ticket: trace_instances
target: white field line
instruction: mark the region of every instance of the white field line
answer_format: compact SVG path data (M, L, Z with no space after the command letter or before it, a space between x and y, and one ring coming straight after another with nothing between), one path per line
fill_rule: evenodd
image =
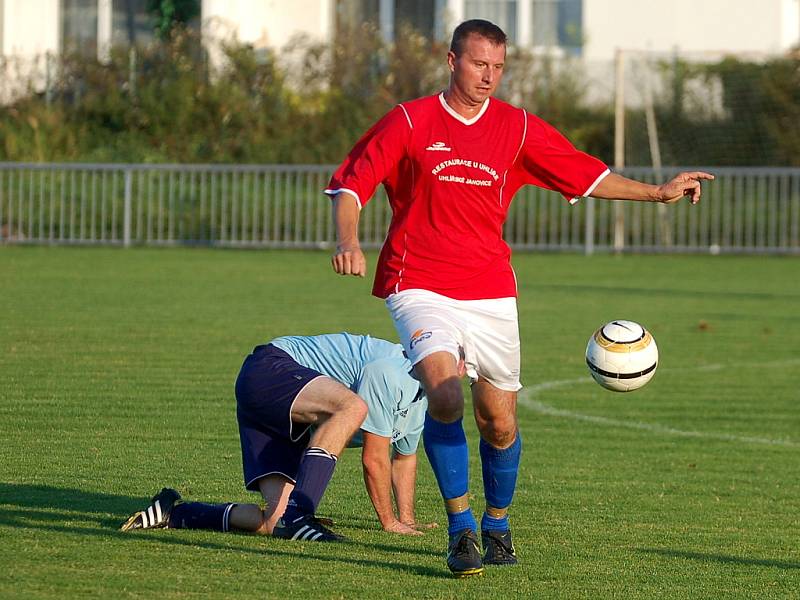
M743 443L800 448L800 443L795 441L709 432L682 430L658 424L610 418L584 414L551 406L537 399L540 395L548 390L588 383L596 384L588 373L586 377L551 381L524 388L518 393L518 404L537 413L549 416L571 419L600 425L647 431L652 433L692 438L713 439ZM789 367L800 365L800 358L764 363L738 364L723 365L716 364L693 368L680 369L681 372L692 371L717 371L726 369L771 368ZM669 369L669 371L678 371L678 369Z

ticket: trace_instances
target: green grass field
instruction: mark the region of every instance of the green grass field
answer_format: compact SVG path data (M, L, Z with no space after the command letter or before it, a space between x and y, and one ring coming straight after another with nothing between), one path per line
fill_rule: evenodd
M800 261L786 258L737 257L517 255L514 262L519 282L524 384L518 407L525 451L511 519L521 566L490 569L480 579L452 580L444 564L445 520L435 483L424 456L420 462L418 517L443 526L416 539L381 533L362 483L358 451L346 452L320 508L351 541L340 545L297 544L253 536L180 530L119 533L116 527L163 485L175 487L192 500L253 501L243 489L232 385L244 355L255 345L284 333L305 334L346 330L396 339L383 303L369 295L371 281L333 276L327 254L317 252L0 247L0 597L315 598L799 598L800 586ZM592 382L582 359L586 341L596 327L613 318L636 319L652 329L662 354L658 372L647 388L625 395L607 392ZM466 420L473 458L471 475L475 509L483 507L474 423Z

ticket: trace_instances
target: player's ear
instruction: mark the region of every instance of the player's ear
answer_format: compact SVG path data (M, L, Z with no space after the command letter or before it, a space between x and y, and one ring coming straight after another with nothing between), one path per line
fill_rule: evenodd
M448 66L451 73L455 71L455 62L457 58L454 52L452 51L448 51L447 58Z

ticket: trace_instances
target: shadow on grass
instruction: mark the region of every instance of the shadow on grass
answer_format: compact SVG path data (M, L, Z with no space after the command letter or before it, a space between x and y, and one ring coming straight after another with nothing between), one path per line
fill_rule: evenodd
M117 529L126 516L142 508L149 499L64 488L2 482L0 486L0 525L4 526L88 536L110 538L139 543L171 544L189 547L306 559L392 569L400 572L441 579L452 579L444 569L419 565L388 562L376 559L347 556L340 551L333 557L324 554L332 545L319 545L322 554L310 554L307 549L317 547L263 536L265 548L261 550L235 544L237 539L262 537L244 533L236 535L223 534L228 544L196 540L173 536L163 531L143 531L123 533ZM396 545L349 540L335 546L340 549L361 547L359 554L372 555L376 552L405 553L417 558L426 554L438 557L444 566L443 555L418 548L412 548ZM99 528L64 525L53 521L72 521L95 522ZM119 516L108 518L108 513L114 513ZM291 550L294 545L299 551Z
M784 569L800 569L800 563L768 559L759 559L742 557L720 554L694 552L669 549L647 548L637 548L637 551L650 554L654 554L674 558L684 558L709 562L713 562L743 565L774 567Z

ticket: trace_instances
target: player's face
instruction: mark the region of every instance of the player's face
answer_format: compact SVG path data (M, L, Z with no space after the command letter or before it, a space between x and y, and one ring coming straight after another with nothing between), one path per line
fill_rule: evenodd
M463 42L463 50L460 56L456 56L453 52L448 52L448 62L452 75L451 84L459 94L473 104L480 104L493 94L500 82L504 68L506 49L505 45L495 45L489 40L477 35L471 35Z

